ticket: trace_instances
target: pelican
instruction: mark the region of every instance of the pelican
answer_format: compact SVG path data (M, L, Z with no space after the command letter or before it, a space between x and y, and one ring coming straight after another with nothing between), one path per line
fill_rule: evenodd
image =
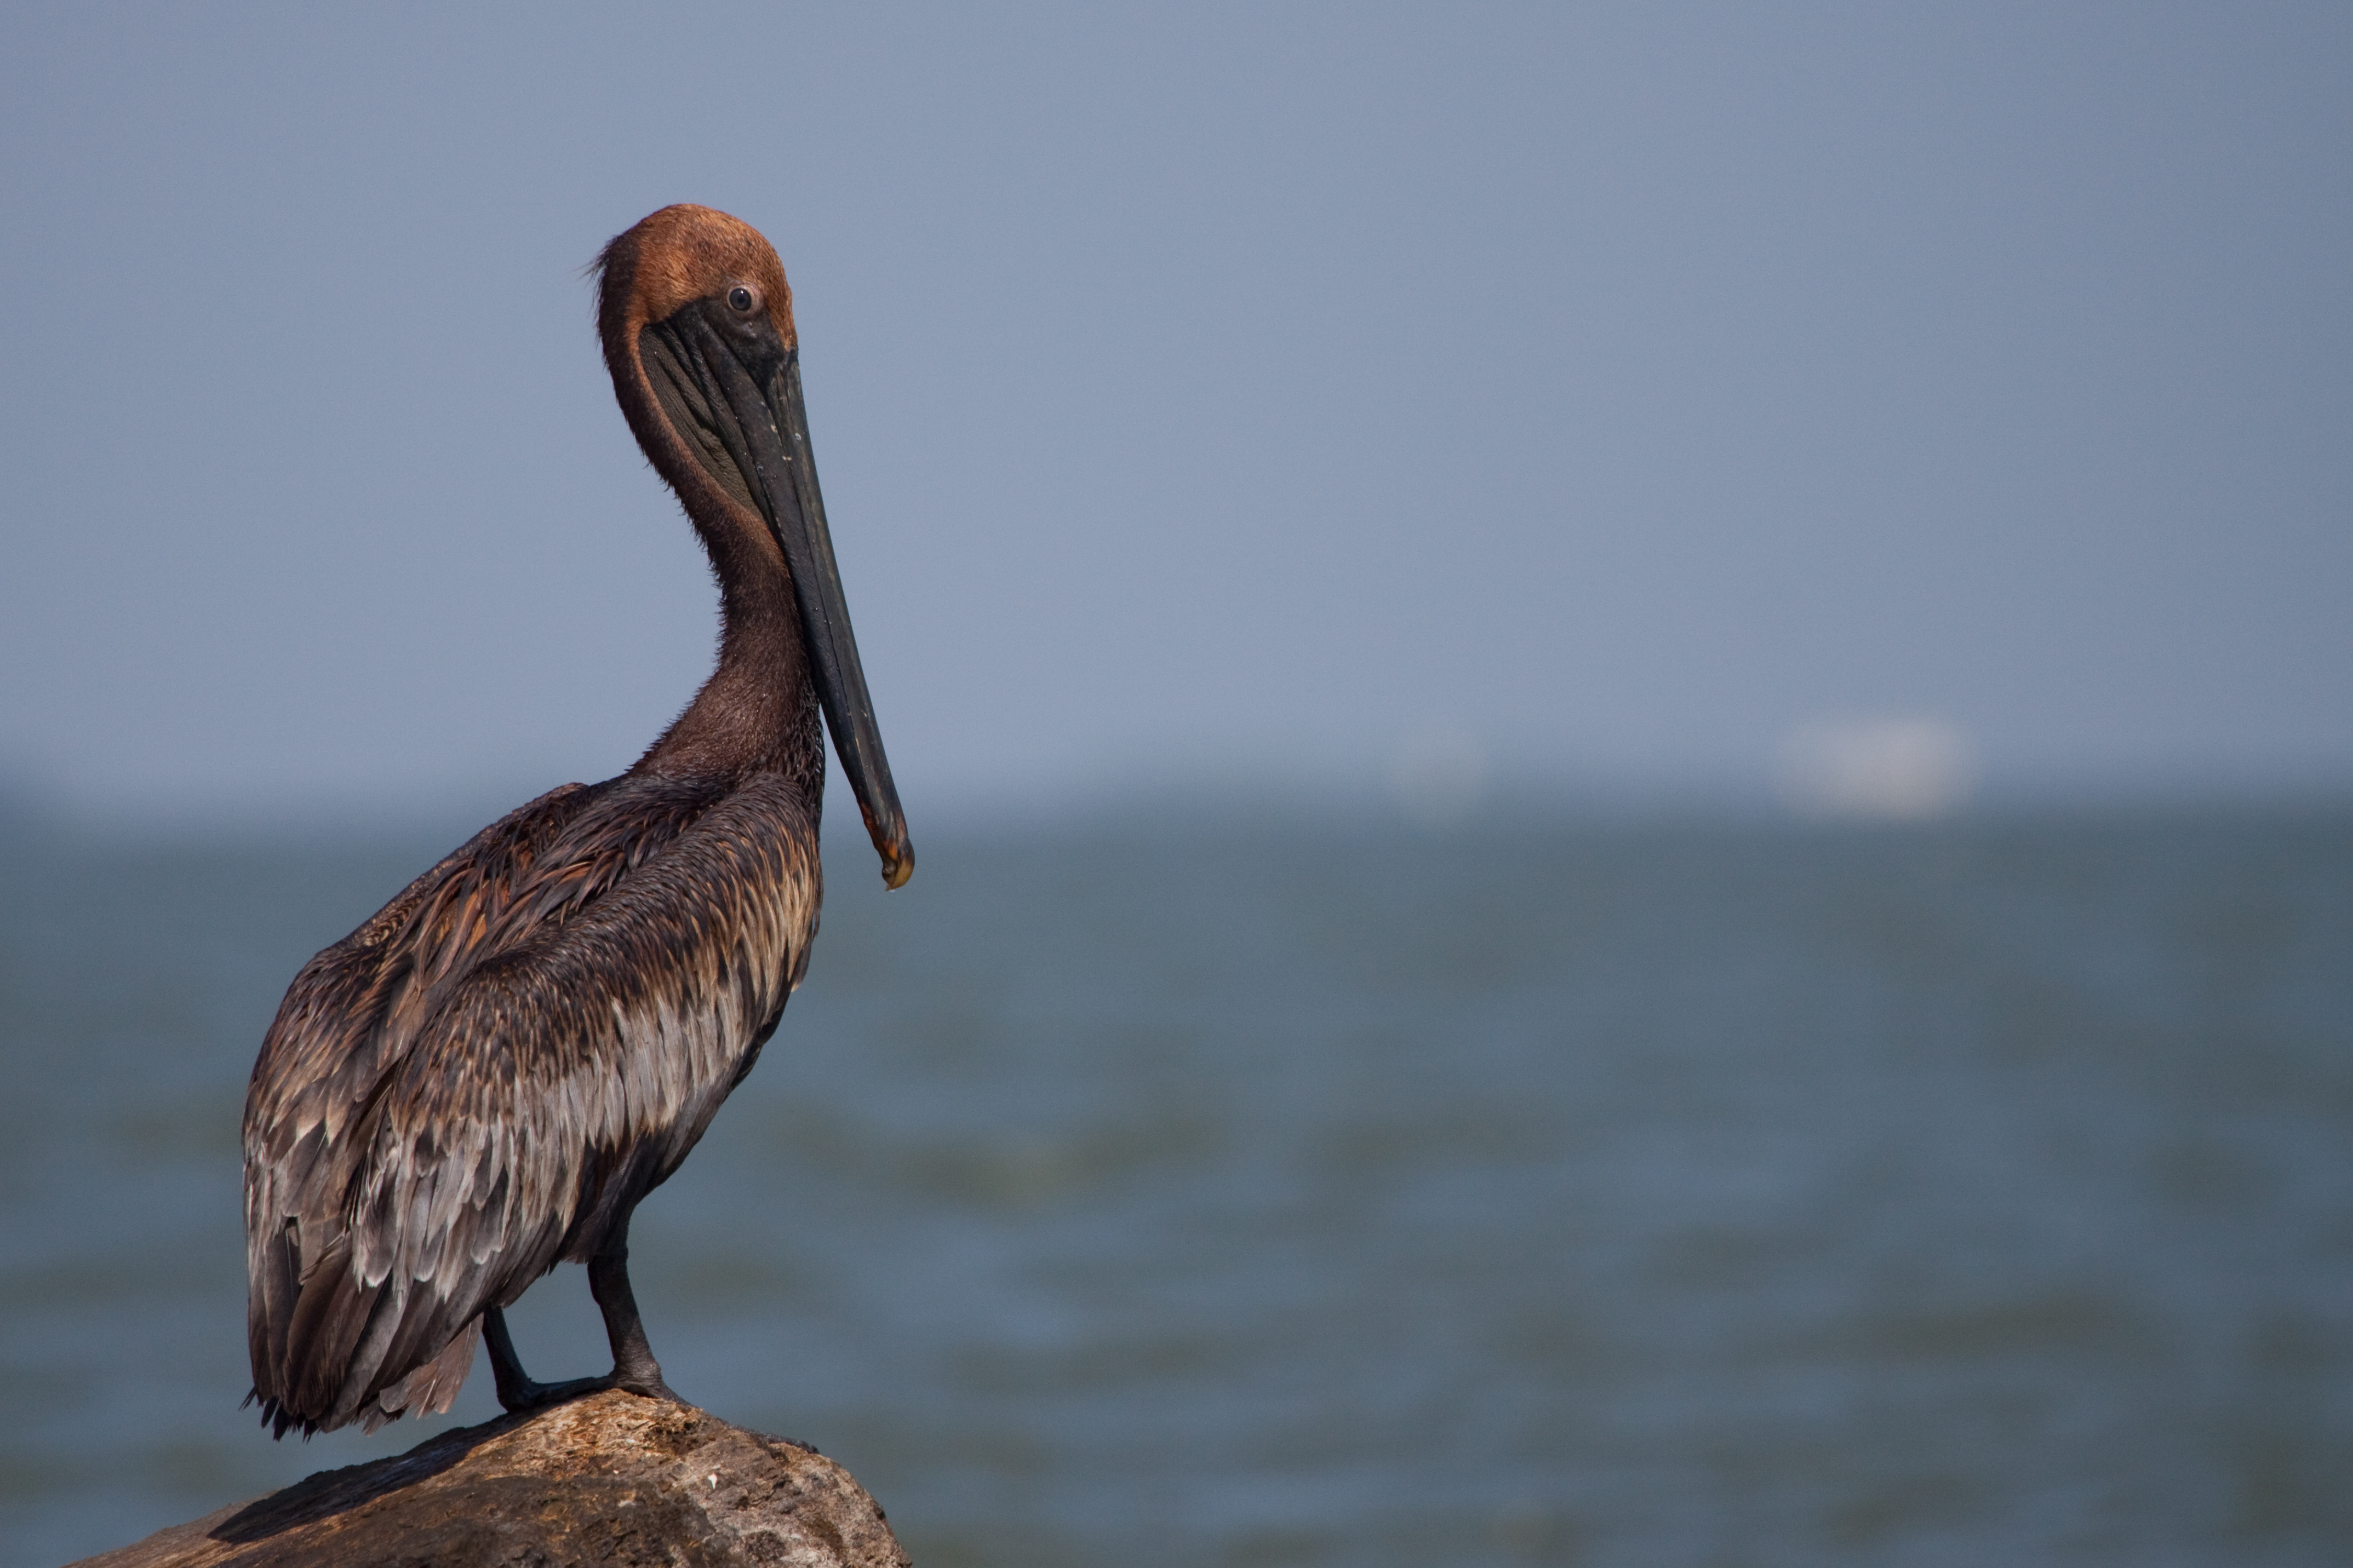
M715 670L686 710L626 773L600 784L559 786L485 828L299 972L267 1034L249 1084L243 1121L252 1394L276 1437L448 1410L486 1339L501 1405L523 1411L607 1386L674 1400L647 1341L626 1267L631 1211L677 1169L756 1058L805 973L819 909L818 823L828 730L892 889L906 882L913 859L849 621L809 446L790 291L777 254L752 226L711 208L677 205L654 213L607 245L596 263L601 349L630 431L701 536L720 587L723 629ZM615 1358L608 1375L543 1385L524 1374L501 1312L560 1261L584 1262Z

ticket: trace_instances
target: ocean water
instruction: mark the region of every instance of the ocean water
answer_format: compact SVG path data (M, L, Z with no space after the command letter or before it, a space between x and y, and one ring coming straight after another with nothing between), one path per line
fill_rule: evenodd
M1726 819L1609 820L1530 806L1447 831L1202 808L923 836L915 881L885 898L860 846L841 840L811 976L763 1061L681 1175L639 1210L633 1268L655 1347L674 1386L723 1416L820 1446L874 1489L921 1564L2335 1563L2353 1561L2353 808L2016 815L1870 830ZM447 1421L273 1444L237 1405L246 1389L237 1131L243 1086L260 1035L290 974L448 846L359 833L287 843L92 837L21 815L0 830L0 1563L55 1563L494 1411L482 1367ZM544 1378L606 1365L582 1271L560 1268L515 1316L525 1363Z

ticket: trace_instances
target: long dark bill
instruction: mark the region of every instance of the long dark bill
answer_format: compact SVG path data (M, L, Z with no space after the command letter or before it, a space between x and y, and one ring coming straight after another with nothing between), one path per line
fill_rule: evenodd
M713 400L734 417L718 420L720 435L741 467L786 560L798 604L803 638L829 733L881 861L886 887L900 888L913 872L913 852L855 643L811 453L797 350L786 353L757 379L720 332L691 309L680 314L694 321L697 356L716 381L721 398Z

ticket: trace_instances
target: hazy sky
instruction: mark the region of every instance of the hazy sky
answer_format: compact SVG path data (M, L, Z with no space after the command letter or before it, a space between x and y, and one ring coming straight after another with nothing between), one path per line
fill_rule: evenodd
M773 238L795 283L817 457L883 732L918 832L924 811L1138 781L1358 779L1432 748L1532 775L1673 783L1764 780L1787 736L1841 715L1942 721L1969 737L1996 783L2094 790L2353 782L2353 9L1969 4L1945 7L9 7L0 20L0 283L11 303L0 417L0 774L112 812L394 806L617 772L683 703L709 664L714 601L691 535L628 441L595 352L583 267L609 236L672 200L723 206Z

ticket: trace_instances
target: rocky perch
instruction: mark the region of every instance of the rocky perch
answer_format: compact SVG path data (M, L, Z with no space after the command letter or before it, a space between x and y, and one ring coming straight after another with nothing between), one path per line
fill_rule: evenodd
M789 1568L910 1568L878 1505L848 1472L814 1450L734 1426L691 1407L608 1391L543 1411L443 1433L402 1456L315 1475L281 1491L160 1532L140 1542L85 1561L76 1568L293 1568L311 1564L362 1568L429 1564L470 1568L501 1565L786 1565Z

